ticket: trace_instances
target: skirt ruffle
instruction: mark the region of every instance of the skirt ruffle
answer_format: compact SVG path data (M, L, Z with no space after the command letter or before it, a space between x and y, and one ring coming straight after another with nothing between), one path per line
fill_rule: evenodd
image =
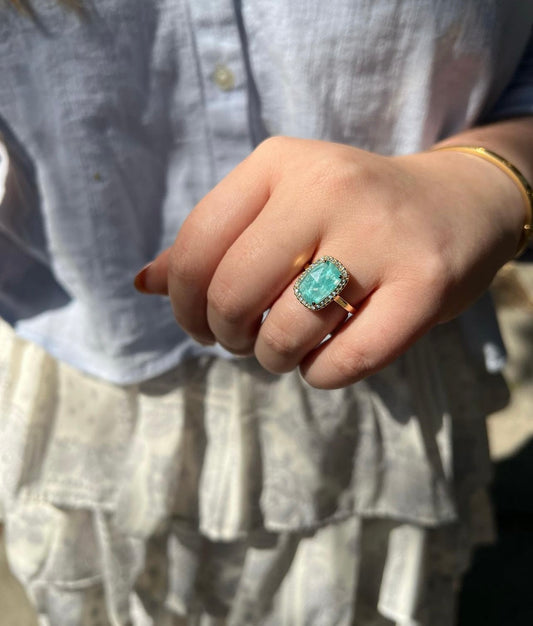
M506 395L501 377L488 375L470 362L454 323L436 329L384 371L344 390L322 391L310 388L295 372L279 377L266 373L251 359L229 361L208 356L184 363L167 374L140 384L120 387L95 379L53 359L39 347L16 337L5 324L0 325L0 505L6 530L6 547L11 567L34 601L43 625L62 626L199 624L227 626L256 625L452 625L454 586L468 562L471 545L491 538L490 513L484 490L491 475L484 417L494 400Z

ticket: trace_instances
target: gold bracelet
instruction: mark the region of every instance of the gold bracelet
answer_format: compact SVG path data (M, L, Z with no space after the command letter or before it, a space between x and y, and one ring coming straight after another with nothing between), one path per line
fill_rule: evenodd
M526 217L515 258L521 255L527 247L533 233L532 227L533 215L533 190L527 180L523 175L514 165L498 154L482 147L462 145L452 145L434 148L431 151L455 151L475 155L491 163L507 174L517 185L524 200L526 205Z

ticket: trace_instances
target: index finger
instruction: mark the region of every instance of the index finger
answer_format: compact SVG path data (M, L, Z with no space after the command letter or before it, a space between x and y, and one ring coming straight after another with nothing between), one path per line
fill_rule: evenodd
M255 218L267 201L270 195L271 177L268 165L258 159L257 154L253 153L243 161L207 194L194 208L183 224L172 246L163 252L148 266L142 272L142 279L138 280L138 285L144 292L169 294L177 323L194 338L203 343L213 342L214 337L208 326L206 314L207 306L206 292L213 274L224 255L238 237Z

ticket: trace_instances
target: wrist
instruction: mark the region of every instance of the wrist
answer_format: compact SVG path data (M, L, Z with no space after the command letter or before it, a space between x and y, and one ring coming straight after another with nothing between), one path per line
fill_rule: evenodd
M519 238L518 252L527 246L531 233L527 228L531 223L532 202L527 188L533 184L533 116L525 116L510 119L491 124L468 129L437 144L435 148L451 148L455 146L479 146L490 152L496 153L491 155L475 154L473 156L489 157L496 156L489 165L498 166L502 171L517 188L522 195L522 201L521 205L523 218L522 227ZM512 211L513 207L509 203L507 207L508 211ZM518 169L518 176L514 175Z
M518 168L509 161L497 153L480 146L452 144L453 145L440 146L433 149L433 151L447 151L456 152L472 156L485 161L497 168L507 176L516 186L522 197L522 203L525 213L521 234L516 254L517 257L521 255L527 247L532 236L533 208L533 190L528 181Z
M519 246L526 217L526 210L523 197L517 185L507 174L488 162L474 155L451 150L425 152L399 158L409 160L410 167L414 167L421 179L429 182L430 196L428 200L430 207L435 202L448 208L450 215L456 214L458 218L453 217L454 228L461 229L467 222L476 234L476 244L480 254L494 255L500 266L514 257Z

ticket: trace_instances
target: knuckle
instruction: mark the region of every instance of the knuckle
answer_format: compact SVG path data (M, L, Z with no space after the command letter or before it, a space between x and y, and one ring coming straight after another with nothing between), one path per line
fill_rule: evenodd
M204 316L197 316L193 317L187 316L171 301L173 313L176 323L192 337L198 342L202 344L209 345L213 344L214 338L205 320Z
M217 316L227 324L233 326L242 325L247 318L245 308L242 302L242 294L238 294L227 285L218 281L210 286L207 291L207 302L209 307L215 312Z
M431 252L427 252L421 257L422 261L419 265L420 277L423 282L425 289L434 294L444 293L448 291L450 272L444 255L438 251L432 250Z
M265 139L257 146L256 151L260 153L275 154L282 152L286 148L288 143L292 140L288 137L281 135L274 135L276 136L271 136Z
M309 184L312 187L321 188L329 193L338 191L344 189L347 185L352 183L353 178L356 174L356 169L352 164L342 160L322 157L316 160L308 170Z
M375 360L371 356L361 349L358 349L350 345L344 344L335 347L335 350L329 352L329 366L334 373L335 377L343 381L354 381L364 378L374 372L376 368Z
M329 155L325 155L310 165L307 172L306 183L308 188L317 190L323 200L326 207L330 206L333 211L338 212L338 203L357 197L360 201L358 205L360 213L365 211L361 208L365 206L378 208L382 206L385 200L383 190L383 186L379 174L371 164L361 163L342 155L333 158ZM375 217L376 211L372 210L371 215Z
M195 284L199 278L198 269L198 264L193 263L185 256L178 256L172 253L169 255L168 274L169 283L170 282L187 285Z
M263 140L248 157L256 166L260 167L264 175L271 180L271 191L274 181L279 181L286 169L287 156L293 148L294 139L284 136L272 136Z
M298 352L299 348L299 342L296 336L290 332L279 327L269 324L265 324L262 329L261 334L262 341L267 350L276 354L278 358L276 359L279 363L279 358L284 361L291 361Z
M170 249L168 270L169 276L187 284L195 284L206 274L206 260L211 260L209 245L213 242L213 222L205 217L205 211L197 211L203 199L180 227L174 243Z
M196 249L192 247L191 242L196 241L196 237L184 236L180 232L180 235L170 250L167 270L169 280L186 286L198 284L202 276L202 264L198 262L198 254Z

